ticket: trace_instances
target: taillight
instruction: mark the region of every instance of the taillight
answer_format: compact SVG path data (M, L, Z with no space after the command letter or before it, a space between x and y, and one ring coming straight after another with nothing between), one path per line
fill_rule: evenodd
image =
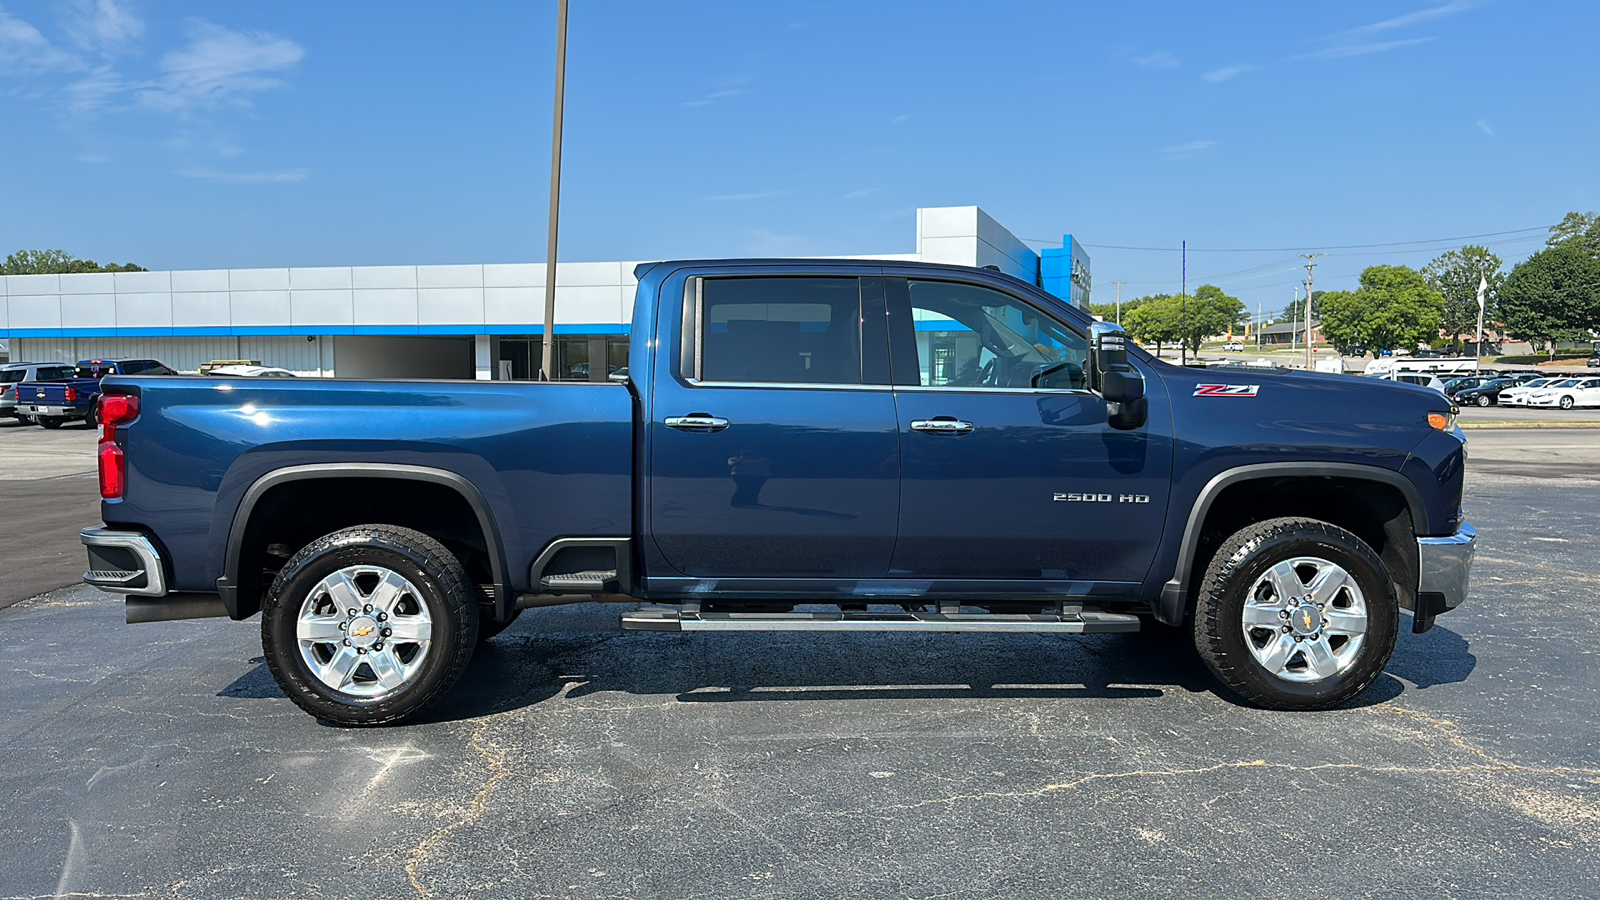
M75 403L77 398L75 389L69 386L65 389L64 396L64 403Z
M105 499L121 499L126 487L126 461L124 453L115 440L116 426L130 422L139 415L139 400L137 396L117 394L105 394L98 399L98 417L102 427L97 454L101 497Z

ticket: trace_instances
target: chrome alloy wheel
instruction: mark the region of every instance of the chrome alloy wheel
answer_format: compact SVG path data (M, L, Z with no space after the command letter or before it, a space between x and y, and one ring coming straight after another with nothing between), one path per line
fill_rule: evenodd
M344 568L328 575L314 586L303 601L295 624L300 654L312 675L329 688L364 698L378 698L393 693L413 680L425 664L433 632L433 621L418 589L401 574L380 566L363 565Z
M1257 662L1271 675L1290 682L1313 683L1343 673L1357 662L1369 627L1366 601L1356 580L1342 566L1318 557L1295 557L1275 564L1253 583L1243 608L1242 627L1246 643Z

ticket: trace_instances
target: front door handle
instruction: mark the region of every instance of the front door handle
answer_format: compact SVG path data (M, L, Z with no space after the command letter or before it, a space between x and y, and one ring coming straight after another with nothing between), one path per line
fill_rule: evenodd
M667 417L663 423L668 427L681 430L697 432L713 432L725 429L731 424L727 419L702 413L692 413L686 416Z
M916 420L911 423L912 430L926 433L939 434L953 434L957 435L968 434L974 430L973 424L950 417L936 417L930 420Z

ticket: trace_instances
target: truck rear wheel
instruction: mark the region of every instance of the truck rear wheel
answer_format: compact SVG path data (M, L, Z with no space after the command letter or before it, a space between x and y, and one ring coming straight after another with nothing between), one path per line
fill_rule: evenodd
M1303 518L1278 518L1247 526L1223 542L1207 568L1196 610L1193 638L1202 657L1223 684L1249 702L1267 708L1313 710L1333 708L1360 694L1378 677L1391 657L1398 628L1398 604L1391 578L1377 554L1356 535L1325 522Z
M457 682L469 661L480 631L477 596L460 561L435 539L414 530L386 525L363 525L325 535L300 550L280 571L263 606L262 643L267 665L285 694L303 709L322 720L345 726L371 726L399 722L431 705Z

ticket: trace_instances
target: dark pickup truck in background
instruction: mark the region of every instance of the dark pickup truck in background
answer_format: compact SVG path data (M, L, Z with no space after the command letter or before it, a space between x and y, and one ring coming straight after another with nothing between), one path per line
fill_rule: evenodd
M286 695L313 715L345 725L401 721L449 691L475 649L527 608L588 601L623 602L622 628L663 631L785 631L1092 632L1184 627L1219 681L1251 703L1294 710L1334 707L1367 688L1389 661L1404 608L1419 632L1464 599L1476 536L1461 510L1465 440L1443 395L1408 385L1285 370L1176 368L1126 344L1122 332L1015 278L963 267L865 261L750 260L651 263L640 267L627 375L602 383L289 380L271 383L193 378L105 378L99 450L103 526L85 530L90 584L125 594L129 622L261 614L265 658Z
M58 428L70 421L82 419L91 427L96 427L101 380L108 375L175 375L179 373L157 361L149 359L120 359L116 360L81 360L74 371L68 366L66 376L46 380L26 381L16 386L17 414L29 416L46 429Z

